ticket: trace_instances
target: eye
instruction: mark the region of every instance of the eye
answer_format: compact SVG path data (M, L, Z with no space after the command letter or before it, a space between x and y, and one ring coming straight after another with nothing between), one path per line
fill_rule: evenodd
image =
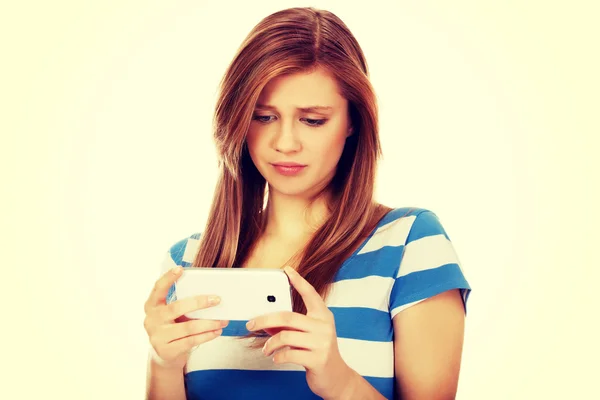
M304 118L300 120L302 120L306 121L307 125L313 127L318 127L323 125L326 123L327 119L314 119ZM271 122L271 117L275 117L274 116L266 115L263 116L259 115L254 115L252 119L264 124Z
M253 115L253 120L256 120L262 123L265 123L269 122L269 118L272 116L265 116L255 115L254 117Z
M305 119L305 121L309 124L307 125L315 127L322 126L328 120L326 119Z

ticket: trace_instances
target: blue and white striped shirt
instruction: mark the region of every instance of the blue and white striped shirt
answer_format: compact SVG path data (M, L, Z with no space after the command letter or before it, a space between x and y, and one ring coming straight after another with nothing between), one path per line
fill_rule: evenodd
M452 289L460 289L465 307L471 290L463 272L455 249L435 213L420 207L407 214L408 208L396 208L385 215L368 237L353 254L344 261L336 276L325 302L334 315L340 353L345 362L362 376L386 398L392 399L395 391L394 376L393 317L403 310L428 298ZM259 350L247 349L247 342L233 339L248 333L245 327L246 321L231 321L221 336L198 347L190 354L185 370L185 385L188 400L247 399L318 399L307 386L304 367L289 364L277 365ZM191 266L198 249L200 234L196 233L174 244L166 256L162 266L163 272L178 265L185 267ZM167 297L167 302L174 301L174 286Z

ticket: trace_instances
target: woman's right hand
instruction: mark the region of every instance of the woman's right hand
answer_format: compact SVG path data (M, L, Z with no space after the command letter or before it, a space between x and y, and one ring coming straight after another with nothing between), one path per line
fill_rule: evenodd
M153 356L156 363L166 368L183 369L188 359L190 350L195 347L211 340L221 335L223 327L227 325L228 321L194 319L185 318L184 314L195 310L207 308L218 304L220 300L217 296L204 295L182 299L166 305L166 297L170 288L180 276L182 272L182 267L176 267L166 273L156 281L154 288L146 302L144 307L146 315L144 325L154 352Z

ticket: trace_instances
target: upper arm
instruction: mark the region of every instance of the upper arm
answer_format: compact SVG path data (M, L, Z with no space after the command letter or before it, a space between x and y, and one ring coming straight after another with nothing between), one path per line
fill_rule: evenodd
M463 344L465 315L463 301L459 291L455 289L439 294L419 303L400 312L393 318L394 339L395 371L397 390L403 400L422 399L455 399L458 382Z
M397 388L403 399L454 399L456 392L462 352L466 306L466 302L471 289L464 275L457 254L449 237L438 218L433 212L426 210L417 215L406 235L402 254L390 295L390 314L393 320L395 361L394 365Z

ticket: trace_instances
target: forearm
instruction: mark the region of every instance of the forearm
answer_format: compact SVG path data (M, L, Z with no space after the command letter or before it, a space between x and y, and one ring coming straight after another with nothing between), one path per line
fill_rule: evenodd
M339 397L330 400L386 400L384 396L359 374L355 371L351 369L351 378Z
M146 394L146 400L186 400L184 381L184 374L182 369L171 369L163 367L159 365L150 358L148 364Z

